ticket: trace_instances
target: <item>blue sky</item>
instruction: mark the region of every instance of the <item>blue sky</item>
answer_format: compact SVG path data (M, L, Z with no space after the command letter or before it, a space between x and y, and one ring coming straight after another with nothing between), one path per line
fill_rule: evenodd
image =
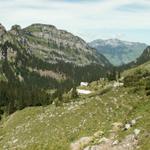
M51 24L56 26L57 28L66 30L72 33L81 37L87 41L91 41L97 39L101 39L118 38L122 40L144 42L150 45L150 0L0 0L0 22L8 29L10 29L12 25L17 24L22 25L20 26L25 27L33 23L38 23Z

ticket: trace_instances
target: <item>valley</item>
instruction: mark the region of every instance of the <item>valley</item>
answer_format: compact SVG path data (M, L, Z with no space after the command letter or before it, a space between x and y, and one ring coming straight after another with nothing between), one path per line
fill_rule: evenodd
M112 61L95 49L90 47L84 40L66 31L57 29L55 26L42 24L33 24L23 29L18 25L13 26L8 32L3 25L0 26L0 113L0 149L5 150L96 150L148 150L150 146L150 110L150 105L149 101L150 91L150 62L149 47L145 48L145 44L143 50L138 53L137 58L130 59L131 62L117 67L109 62ZM122 64L118 60L118 64Z

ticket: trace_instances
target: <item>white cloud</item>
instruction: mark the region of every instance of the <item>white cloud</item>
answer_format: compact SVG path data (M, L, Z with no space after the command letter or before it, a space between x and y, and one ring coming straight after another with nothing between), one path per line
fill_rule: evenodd
M139 7L137 9L136 7L141 5L150 8L150 1L148 0L108 0L92 1L76 2L71 2L63 0L0 0L0 21L8 28L14 24L19 24L24 27L33 23L44 23L56 25L59 28L65 29L76 34L81 36L88 40L90 40L95 37L100 37L98 31L102 31L104 29L105 31L114 30L121 30L144 29L150 30L150 18L149 20L150 13L150 9L147 9L146 11ZM120 10L125 6L130 6L130 11L134 7L132 12L125 9Z

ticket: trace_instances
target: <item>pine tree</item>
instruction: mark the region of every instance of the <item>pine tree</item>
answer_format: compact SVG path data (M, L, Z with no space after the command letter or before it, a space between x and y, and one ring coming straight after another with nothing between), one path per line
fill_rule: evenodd
M76 88L77 87L73 87L71 95L71 98L75 99L73 98L78 98L78 94Z

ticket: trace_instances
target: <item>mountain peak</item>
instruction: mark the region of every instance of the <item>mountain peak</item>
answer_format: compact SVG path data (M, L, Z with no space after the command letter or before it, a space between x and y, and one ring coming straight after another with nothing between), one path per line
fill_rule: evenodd
M42 24L36 23L22 29L19 25L13 25L10 31L8 31L8 34L4 37L4 41L9 39L9 42L10 40L15 47L16 45L15 41L16 42L23 47L28 54L31 54L41 60L50 63L56 63L60 61L74 63L72 64L79 65L84 65L93 64L91 63L99 64L102 66L107 66L111 65L107 59L102 55L97 53L95 49L91 48L84 40L79 37L76 36L71 33L64 30L57 29L56 27L52 25ZM1 34L4 33L5 29L1 24L0 32ZM18 47L19 51L23 48ZM12 52L8 51L8 55ZM14 52L13 55L15 55Z
M104 55L111 63L117 66L119 65L126 64L135 60L140 56L143 51L147 46L146 44L142 43L135 42L123 41L119 39L109 39L105 40L97 39L99 40L92 41L89 45L94 48L100 53Z
M91 43L98 45L101 44L106 46L107 45L114 47L116 47L124 45L132 46L133 45L138 44L138 42L133 42L125 41L115 38L113 39L108 39L104 40L100 39L92 41Z
M11 28L10 32L13 34L15 34L15 35L19 34L19 33L21 30L21 26L19 25L13 25Z
M41 31L48 29L58 29L53 25L43 24L37 23L35 23L25 28L29 29L27 28L33 28L34 29L35 28L43 30Z

